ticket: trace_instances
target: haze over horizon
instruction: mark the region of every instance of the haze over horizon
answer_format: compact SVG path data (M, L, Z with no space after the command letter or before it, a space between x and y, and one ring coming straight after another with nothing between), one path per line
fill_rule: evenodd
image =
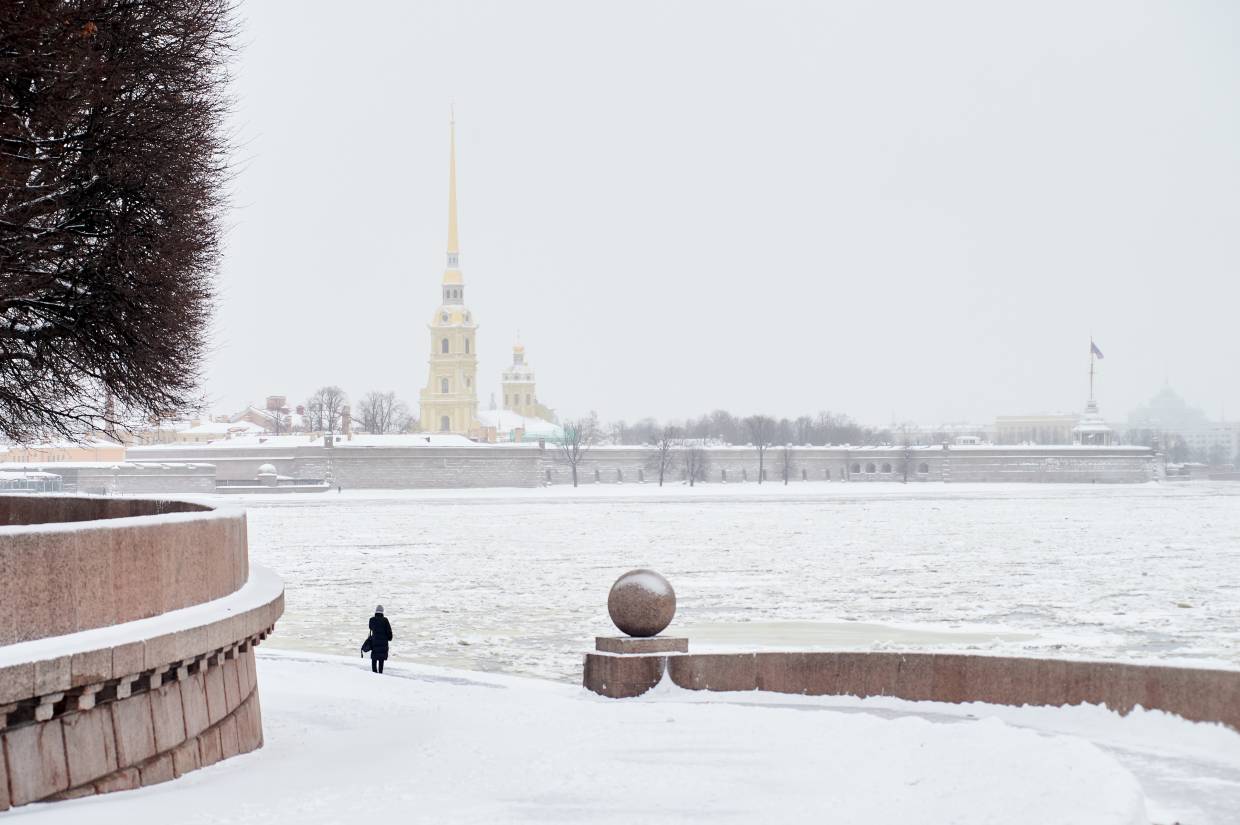
M1090 334L1103 350L1096 391L1103 415L1118 421L1167 383L1212 417L1240 417L1240 339L1240 234L1240 7L1204 1L1142 8L1121 2L1004 7L983 3L857 5L777 4L380 3L346 13L338 4L243 1L243 48L235 64L237 171L205 389L217 413L283 393L296 405L322 384L339 384L355 398L371 389L394 390L414 409L427 377L428 322L438 306L445 248L449 105L455 101L464 300L479 321L479 405L486 408L519 333L538 378L539 397L565 417L596 410L604 420L696 415L715 408L791 416L830 408L868 423L989 421L996 415L1084 408Z

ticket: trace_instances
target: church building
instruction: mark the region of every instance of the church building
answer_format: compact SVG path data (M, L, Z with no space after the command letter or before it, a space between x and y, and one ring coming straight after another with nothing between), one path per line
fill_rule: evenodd
M520 342L513 346L513 361L510 367L504 370L501 377L501 386L503 401L503 410L515 413L521 416L549 421L553 420L555 414L539 402L535 388L535 377L533 369L525 360L525 348Z
M428 326L430 334L430 352L427 384L420 394L421 426L426 431L471 435L478 432L476 321L464 302L464 281L459 258L455 153L455 124L453 119L450 132L450 163L447 259L442 281L442 303L436 310Z

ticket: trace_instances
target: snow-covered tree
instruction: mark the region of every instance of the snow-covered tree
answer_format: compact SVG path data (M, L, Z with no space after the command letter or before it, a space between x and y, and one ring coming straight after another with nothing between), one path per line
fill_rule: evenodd
M0 435L26 442L53 435L81 437L94 429L114 430L125 420L170 418L201 405L197 390L212 299L212 277L218 261L225 164L225 62L233 46L233 5L230 0L81 0L77 2L12 2L0 4Z

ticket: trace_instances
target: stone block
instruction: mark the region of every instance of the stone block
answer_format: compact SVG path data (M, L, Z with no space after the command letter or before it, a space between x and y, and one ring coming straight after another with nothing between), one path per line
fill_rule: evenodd
M53 659L34 661L34 673L35 681L34 688L36 695L43 696L49 694L63 692L70 688L71 680L71 657L67 655Z
M157 544L163 530L154 530L149 527L135 527L119 533L113 547L114 587L118 621L128 621L155 616L162 612L164 596L160 589L163 572L163 556Z
M234 639L231 638L231 630L228 619L221 619L205 626L207 635L207 649L212 651L230 646Z
M205 544L197 542L191 542L176 548L172 555L171 571L173 584L172 588L179 603L186 606L206 601L211 598L209 583L209 572L211 548Z
M253 692L254 686L252 667L252 653L247 644L247 649L243 651L239 650L237 654L237 670L241 696L243 700Z
M933 686L934 660L931 654L899 654L896 678L896 697L913 701L926 701L934 699Z
M119 767L116 751L116 746L111 714L107 707L100 707L91 710L67 715L62 719L70 787L77 787L115 772Z
M140 787L140 777L138 769L133 767L128 767L95 782L94 786L96 793L103 794L118 791L131 790Z
M168 751L186 740L186 730L180 686L174 681L155 690L150 693L156 751L161 753Z
M113 678L140 673L145 667L144 641L137 641L118 645L112 649L113 659L112 664Z
M182 743L172 751L173 768L175 776L179 777L200 767L199 756L199 747L197 737Z
M126 531L105 528L82 532L74 550L73 587L77 629L97 628L117 623L117 611L114 564L116 543Z
M646 656L617 656L608 654L586 653L583 680L584 686L596 693L613 698L624 698L642 695L658 684L665 672L667 657L658 655Z
M172 754L162 754L141 765L139 769L140 777L140 782L143 787L170 781L175 778Z
M123 767L135 766L156 754L151 708L150 694L142 693L110 704L116 741L118 764Z
M222 666L214 665L207 668L204 673L209 724L214 725L220 722L229 713L226 702L225 685Z
M249 752L261 747L263 739L262 733L261 716L259 708L258 694L256 692L251 694L239 710L238 715L238 730L240 751L244 753Z
M1026 704L1057 707L1068 704L1068 676L1070 663L1062 660L1048 659L1031 659L1024 689L1024 700Z
M800 693L804 691L805 654L794 652L778 653L755 653L755 673L758 690L782 693Z
M1004 657L980 656L965 656L963 665L964 673L965 691L970 701L998 704L1020 705L1027 703L1027 687L1030 675L1029 660Z
M881 652L863 654L858 666L860 673L860 696L896 696L899 667L899 658L897 654Z
M188 629L177 633L175 647L177 659L184 660L196 658L205 654L211 650L208 639L208 625L203 625L198 627Z
M193 673L187 678L177 683L180 687L186 734L188 738L196 737L210 725L204 677L202 673Z
M65 801L82 798L94 795L96 792L93 785L88 785L77 787L72 787L68 790L56 794L47 798L47 801Z
M211 728L198 737L200 760L200 766L206 767L220 761L222 756L220 733L218 728Z
M757 689L757 663L755 654L701 654L668 657L667 666L669 674L676 685L685 689L719 691L752 691Z
M7 583L2 601L6 602L13 617L11 638L0 643L9 643L72 633L77 629L72 577L64 572L72 569L77 538L74 533L51 533L33 532L5 536L5 552L0 553L0 578Z
M70 671L70 687L78 687L105 682L113 678L113 651L109 648L103 648L97 650L74 654L71 658Z
M622 654L688 653L688 638L654 636L645 638L627 637L596 637L596 650L600 652Z
M235 656L233 658L227 659L223 662L221 667L225 691L225 699L227 712L232 713L240 704L244 696L241 691L237 660Z
M9 794L8 775L7 765L2 737L0 737L0 813L11 807L11 802Z
M1190 684L1189 698L1180 705L1186 709L1182 715L1190 719L1199 718L1204 721L1218 721L1240 731L1240 673L1232 671L1219 671L1205 672L1185 667L1175 678L1182 683Z
M932 654L933 660L932 695L935 701L954 703L970 701L967 689L965 669L967 657L956 654Z
M177 634L173 633L145 639L143 670L155 670L165 668L172 663L184 657L179 654Z
M34 663L23 664L0 667L0 704L8 704L34 696Z
M43 723L28 725L6 732L3 736L3 746L7 752L11 803L15 806L37 801L69 788L67 765L61 719Z
M222 758L227 759L240 753L240 747L237 714L235 713L225 719L219 727Z

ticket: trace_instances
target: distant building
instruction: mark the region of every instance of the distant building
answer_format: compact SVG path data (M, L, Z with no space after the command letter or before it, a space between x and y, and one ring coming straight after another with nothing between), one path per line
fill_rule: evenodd
M502 373L501 382L503 402L502 409L524 417L539 419L549 422L554 419L554 413L539 402L536 391L535 374L532 368L525 360L525 347L518 342L513 348L513 363Z
M995 420L995 443L1002 445L1035 444L1033 445L1066 445L1074 442L1074 430L1082 418L1079 414L1054 412L1025 415L997 416Z
M203 444L238 437L265 434L269 431L262 426L245 420L236 421L194 421L188 426L178 431L173 443L192 444Z
M1132 430L1156 435L1163 449L1168 449L1177 441L1181 442L1191 456L1198 460L1216 463L1232 463L1240 453L1240 422L1213 421L1201 410L1190 405L1168 386L1164 386L1150 401L1134 410L1128 417L1128 427Z
M126 450L124 445L110 440L99 438L93 438L80 443L70 441L41 443L24 446L13 444L0 444L0 462L11 462L35 464L58 462L99 462L124 461Z
M422 429L429 431L467 435L479 435L476 377L477 368L476 335L478 325L463 301L464 283L459 260L455 163L455 125L451 124L447 264L442 280L442 303L435 312L428 327L430 334L430 352L427 384L420 394L420 417Z

